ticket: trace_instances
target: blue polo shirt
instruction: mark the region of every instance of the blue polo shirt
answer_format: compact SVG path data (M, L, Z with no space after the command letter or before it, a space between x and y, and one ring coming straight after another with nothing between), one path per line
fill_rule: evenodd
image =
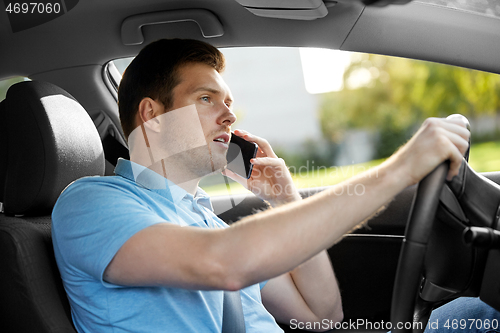
M221 332L223 292L193 290L165 287L129 287L111 284L103 280L104 271L121 246L138 231L158 223L171 223L182 226L195 226L205 228L226 228L226 224L213 213L209 197L199 188L195 197L155 172L127 160L120 159L115 170L116 176L104 177L88 177L77 180L64 190L54 208L52 216L52 233L55 256L71 306L73 321L78 332ZM273 318L262 305L260 291L264 284L258 284L242 289L241 296L247 332L282 332Z

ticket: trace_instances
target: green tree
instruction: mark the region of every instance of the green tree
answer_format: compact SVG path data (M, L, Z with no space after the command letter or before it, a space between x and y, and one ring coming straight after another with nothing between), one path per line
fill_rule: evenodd
M350 128L363 128L380 132L377 147L378 157L385 157L389 155L411 135L417 125L429 116L443 117L455 113L460 113L472 120L480 114L493 114L500 110L500 75L440 64L394 57L363 54L356 54L344 74L344 90L323 94L319 113L323 134L326 139L337 143L342 140L343 131Z

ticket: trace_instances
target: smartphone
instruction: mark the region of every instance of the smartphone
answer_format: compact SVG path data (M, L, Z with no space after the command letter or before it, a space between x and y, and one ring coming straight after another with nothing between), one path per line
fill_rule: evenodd
M256 156L258 149L257 144L245 140L231 132L231 139L229 145L228 151L226 156L227 162L227 168L233 172L247 179L249 179L251 175L253 167L250 160Z

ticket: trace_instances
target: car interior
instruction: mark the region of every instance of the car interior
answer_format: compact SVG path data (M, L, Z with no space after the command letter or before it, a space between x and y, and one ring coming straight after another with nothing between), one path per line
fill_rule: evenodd
M51 238L51 211L61 191L73 181L83 176L111 176L118 158L128 158L128 148L120 126L117 102L117 89L121 76L111 60L134 56L148 43L163 38L189 38L203 40L219 48L272 47L312 47L393 56L441 63L500 74L500 10L479 12L476 1L414 0L269 0L152 0L92 1L60 0L62 13L26 19L22 12L9 12L6 0L0 16L0 80L20 77L27 78L11 86L0 106L0 328L4 332L75 332L68 302L54 257ZM414 319L426 324L430 310L460 296L477 296L500 311L500 225L500 172L477 173L464 162L459 176L451 182L444 181L448 165L443 164L418 185L407 188L391 201L383 211L349 234L328 250L342 294L345 321L362 319L373 322L410 322ZM229 224L266 207L261 200L250 194L235 194L231 200L239 202L234 208L226 209L228 196L217 196L212 199L215 210ZM322 190L324 186L299 190L304 198ZM301 332L284 323L279 324L287 332ZM357 331L368 332L384 330L366 327ZM467 8L458 7L457 3L470 4Z

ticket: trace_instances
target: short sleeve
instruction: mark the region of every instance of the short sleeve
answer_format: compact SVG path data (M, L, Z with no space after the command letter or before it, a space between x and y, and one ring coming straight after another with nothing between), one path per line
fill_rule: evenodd
M117 252L125 242L137 232L154 224L167 222L156 214L141 198L140 194L116 183L92 181L77 181L68 187L61 195L54 208L52 216L53 225L52 229L55 253L64 263L63 268L67 274L77 274L90 276L100 281L107 287L114 287L103 280L104 271Z

